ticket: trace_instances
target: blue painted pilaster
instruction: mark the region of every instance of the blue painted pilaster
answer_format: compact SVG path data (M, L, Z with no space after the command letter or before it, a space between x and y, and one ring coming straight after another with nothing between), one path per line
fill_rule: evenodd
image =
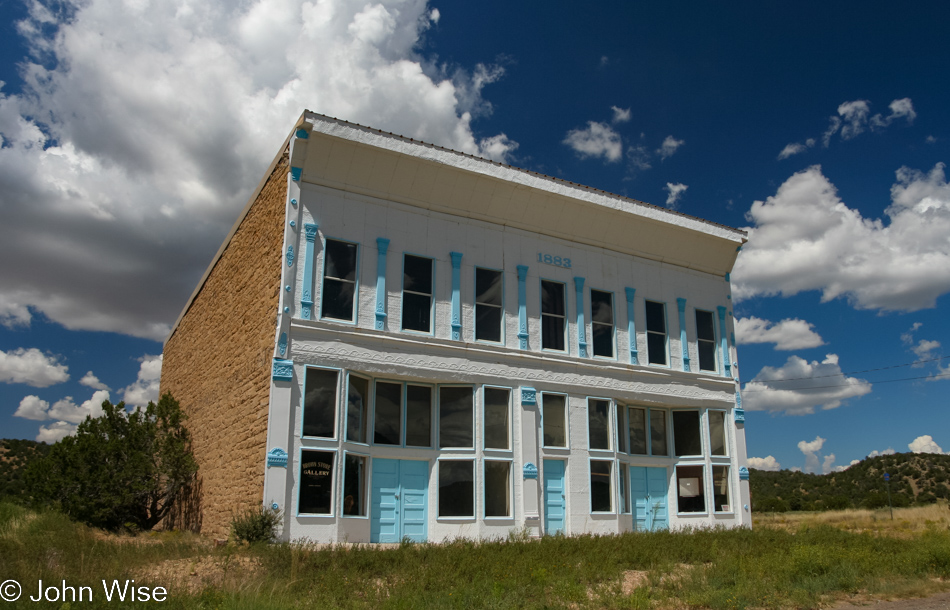
M729 358L728 335L726 331L726 321L725 323L726 309L723 305L717 307L720 326L722 360L724 364L725 370L724 374L727 376L731 376L731 366Z
M517 265L518 286L519 328L518 334L519 340L519 347L524 350L528 349L528 334L526 308L526 281L528 270L528 266L524 265Z
M625 290L627 305L628 327L628 338L630 346L630 363L635 365L638 364L637 336L636 332L634 306L635 289L627 287Z
M463 254L458 252L450 252L452 271L452 293L451 302L452 318L451 322L452 334L452 340L460 340L461 336L460 288L461 284L460 270Z
M306 242L303 287L301 299L301 319L310 320L312 316L313 298L313 275L315 252L315 240L318 229L318 225L308 223L304 225Z
M387 316L386 268L388 247L390 240L381 237L376 239L378 250L376 299L375 314L375 330L384 330Z
M680 329L680 338L684 372L685 371L690 371L690 362L687 338L686 325L686 298L677 298L678 313Z
M586 329L584 313L584 295L583 291L585 280L583 277L574 277L575 288L576 292L577 312L577 326L579 351L580 357L588 357L586 337Z

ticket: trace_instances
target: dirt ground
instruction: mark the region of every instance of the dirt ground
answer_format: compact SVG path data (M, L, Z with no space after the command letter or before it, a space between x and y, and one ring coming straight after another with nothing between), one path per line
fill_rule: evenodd
M950 592L945 592L927 598L902 600L883 602L869 602L864 604L850 603L844 603L834 606L834 610L845 610L859 608L866 610L950 610Z

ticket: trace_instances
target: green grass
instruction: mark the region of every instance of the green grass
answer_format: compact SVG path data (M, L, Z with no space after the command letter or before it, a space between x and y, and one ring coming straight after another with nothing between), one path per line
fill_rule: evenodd
M664 532L605 536L555 537L526 541L515 535L508 541L457 541L446 544L406 544L384 551L368 545L324 547L302 544L215 547L199 537L172 533L147 534L131 539L116 538L75 524L55 512L35 513L0 503L0 580L17 579L31 592L37 580L94 586L94 602L81 608L120 607L105 602L100 579L126 578L170 589L166 608L499 608L816 608L844 595L924 595L946 587L940 580L950 578L950 532L943 528L900 537L852 532L828 525L803 525L794 531L764 527L755 530ZM19 607L58 607L62 604L21 602Z

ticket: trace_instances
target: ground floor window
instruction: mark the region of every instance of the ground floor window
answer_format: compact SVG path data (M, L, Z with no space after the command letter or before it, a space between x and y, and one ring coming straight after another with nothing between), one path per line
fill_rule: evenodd
M485 460L484 477L485 517L511 517L511 461Z
M611 482L613 462L604 460L590 460L591 508L592 512L613 512L612 499L612 487Z
M629 469L627 464L621 463L619 465L619 483L620 511L623 513L630 513L631 511L629 495L627 491L629 479Z
M305 383L303 403L303 436L331 438L335 438L335 419L337 407L337 390L339 375L339 371L312 367L307 367L305 375Z
M542 394L543 446L548 447L555 447L562 448L567 447L567 435L566 412L565 396L552 394Z
M713 480L714 510L718 512L730 512L732 508L730 500L729 477L729 466L713 466L712 469Z
M474 504L474 460L439 460L439 517L475 517Z
M335 454L333 452L305 450L301 452L301 462L299 492L298 514L332 514L333 471Z
M474 388L470 386L439 386L439 447L474 448Z
M672 412L674 445L674 451L676 456L693 456L702 455L700 414L698 410L676 410Z
M408 384L406 391L406 430L405 445L415 447L431 447L433 388L428 386L421 386Z
M366 516L366 477L368 457L349 453L345 455L343 485L343 514L350 516Z
M677 485L678 513L699 513L706 512L704 490L703 466L680 466L676 467Z

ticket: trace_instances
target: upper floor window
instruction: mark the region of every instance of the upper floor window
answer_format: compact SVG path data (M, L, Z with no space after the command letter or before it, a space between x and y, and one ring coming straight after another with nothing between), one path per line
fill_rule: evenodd
M475 339L484 341L501 342L503 317L503 275L501 271L480 268L475 267Z
M594 356L614 358L614 329L613 296L610 292L591 289L590 293L591 297L591 312L593 351Z
M354 308L357 279L357 262L358 244L330 239L326 239L321 316L327 318L350 321L354 320Z
M646 301L646 316L647 336L648 358L650 364L667 365L667 333L665 309L665 305L657 302Z
M713 313L708 311L696 310L697 341L699 360L699 368L703 371L716 371L716 352L714 322Z
M542 348L563 351L565 350L566 311L565 306L565 284L557 282L541 280L541 315L542 337Z
M431 320L433 289L433 259L406 254L404 254L404 272L402 314L402 329L407 330L412 330L424 332L431 332Z

